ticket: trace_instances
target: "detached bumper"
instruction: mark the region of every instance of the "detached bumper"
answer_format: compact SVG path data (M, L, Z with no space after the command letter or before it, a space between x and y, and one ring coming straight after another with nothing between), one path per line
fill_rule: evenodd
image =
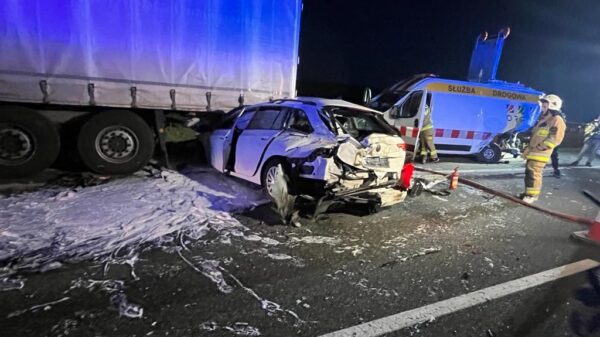
M378 185L369 186L333 193L330 195L331 199L341 201L351 202L353 200L370 200L375 202L382 207L390 206L404 201L407 195L407 191L397 188L398 183L394 181Z

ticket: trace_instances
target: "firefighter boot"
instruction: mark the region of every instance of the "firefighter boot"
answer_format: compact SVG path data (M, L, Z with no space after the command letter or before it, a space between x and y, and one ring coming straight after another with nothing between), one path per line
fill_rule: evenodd
M518 198L525 202L526 203L531 204L536 201L538 200L538 196L533 196L527 195L524 193L522 193L518 195Z

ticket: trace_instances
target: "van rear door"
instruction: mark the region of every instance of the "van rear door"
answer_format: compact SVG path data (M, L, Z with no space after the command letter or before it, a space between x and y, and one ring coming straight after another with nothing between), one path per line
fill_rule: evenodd
M422 119L427 101L432 96L426 92L428 91L418 90L407 95L392 107L386 117L389 123L393 125L400 130L400 134L407 145L407 152L411 152L414 158L415 148L418 147L418 141L419 133L422 123Z

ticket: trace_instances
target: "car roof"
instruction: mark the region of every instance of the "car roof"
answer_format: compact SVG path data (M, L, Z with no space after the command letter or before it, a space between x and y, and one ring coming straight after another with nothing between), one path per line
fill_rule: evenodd
M378 114L381 114L381 112L377 111L361 105L350 102L340 99L333 99L314 97L298 97L297 99L299 100L313 102L317 105L321 107L328 106L335 106L356 109Z
M298 97L294 99L277 99L271 102L267 102L256 104L256 106L262 106L276 104L284 104L290 106L299 106L309 104L321 108L327 106L332 106L348 108L355 109L375 114L382 115L382 113L376 110L371 109L367 107L343 100L339 99L331 99L315 97Z

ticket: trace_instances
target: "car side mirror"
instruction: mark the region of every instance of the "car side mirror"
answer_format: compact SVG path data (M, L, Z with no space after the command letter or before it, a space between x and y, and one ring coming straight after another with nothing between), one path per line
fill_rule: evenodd
M393 105L390 110L390 118L394 119L398 119L400 117L400 113L401 109L400 106L394 105Z

